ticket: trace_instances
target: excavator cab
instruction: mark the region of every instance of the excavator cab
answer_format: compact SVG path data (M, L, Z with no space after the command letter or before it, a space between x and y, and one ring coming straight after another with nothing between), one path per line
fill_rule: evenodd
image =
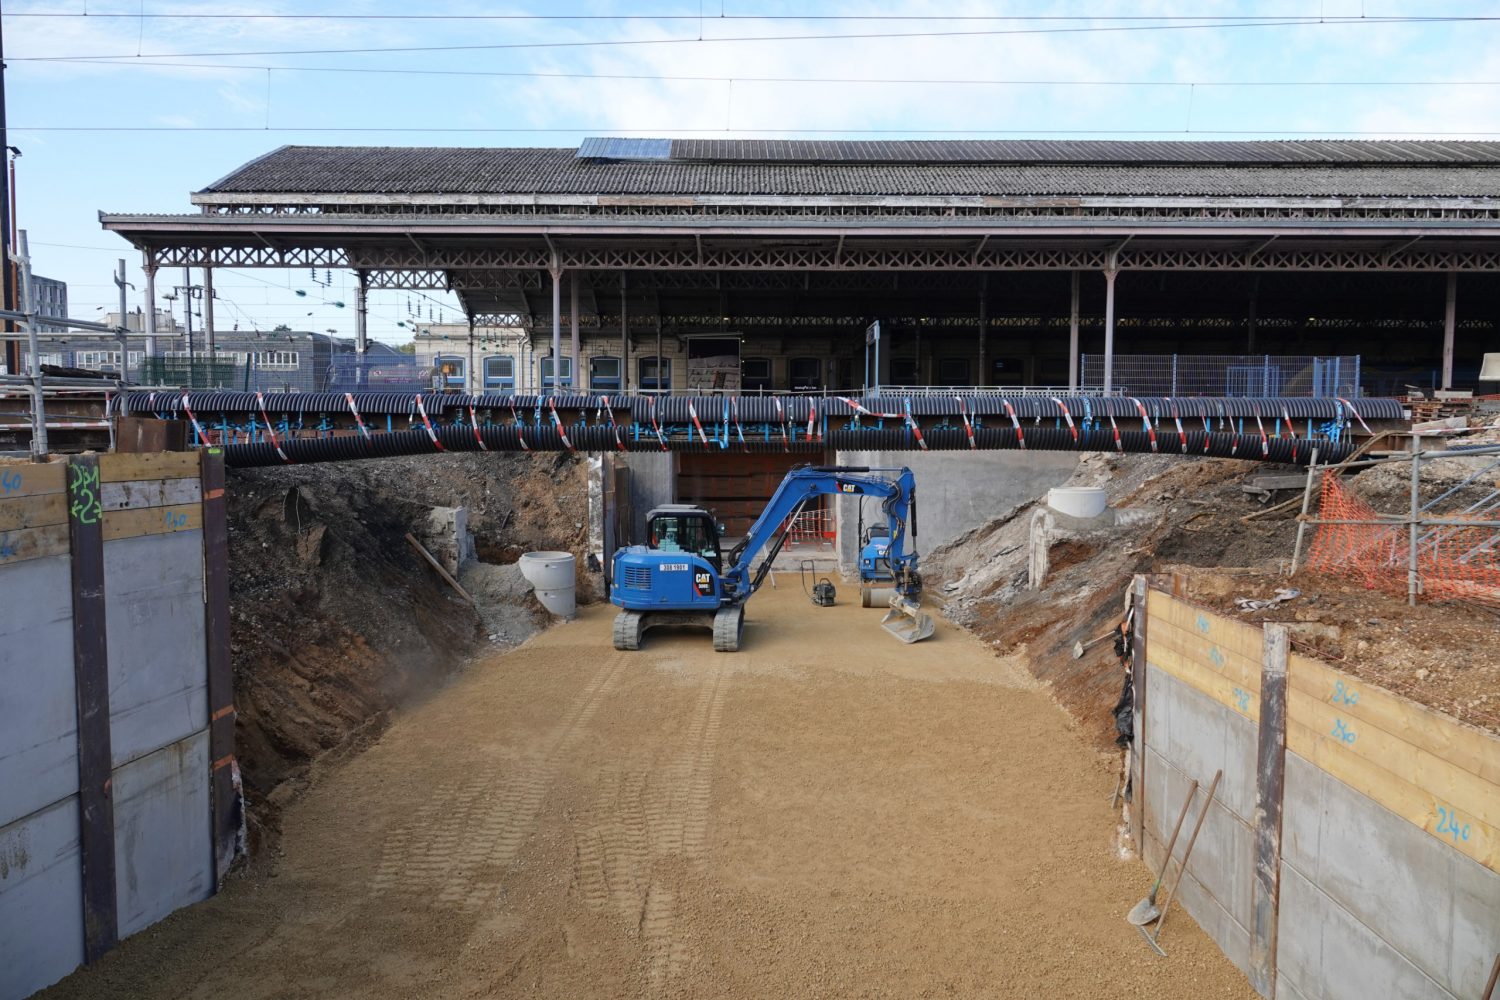
M709 562L717 573L722 573L723 567L719 528L709 512L693 505L671 504L652 509L647 516L647 547L662 552L680 552L697 556Z

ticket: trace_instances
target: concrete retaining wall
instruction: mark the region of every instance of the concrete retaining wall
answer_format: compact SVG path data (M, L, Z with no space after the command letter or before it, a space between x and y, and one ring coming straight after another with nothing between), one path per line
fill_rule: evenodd
M1206 787L1218 769L1225 775L1185 876L1179 901L1264 995L1306 1000L1373 997L1477 998L1500 945L1500 740L1309 657L1286 653L1273 634L1153 590L1148 598L1143 661L1137 667L1138 728L1136 825L1147 861L1158 869L1166 840L1192 778ZM1186 828L1190 829L1204 798L1200 792Z
M0 683L0 1000L28 996L170 913L211 893L233 849L238 803L232 776L232 711L228 675L226 543L220 455L204 454L78 456L66 463L0 465Z
M1065 481L1077 467L1078 455L1064 452L862 452L850 452L837 452L837 465L913 469L917 488L918 530L915 540L919 552L929 552L990 521L1013 506L1045 494L1048 489ZM837 498L836 504L841 572L854 573L857 563L858 504L855 499ZM865 523L880 514L866 503Z

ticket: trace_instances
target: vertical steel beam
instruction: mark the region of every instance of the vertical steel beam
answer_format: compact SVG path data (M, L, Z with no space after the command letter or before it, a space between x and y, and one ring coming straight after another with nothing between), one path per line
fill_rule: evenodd
M988 307L988 272L981 274L978 316L979 331L978 342L978 369L976 373L975 385L984 386L989 384L987 362L987 335L989 322ZM877 381L879 377L877 365Z
M1148 619L1149 581L1145 575L1136 575L1133 580L1131 669L1132 705L1132 734L1129 797L1130 834L1136 851L1144 859L1146 846L1145 775L1148 669Z
M1417 597L1421 588L1419 574L1420 482L1420 464L1422 457L1422 434L1413 433L1411 451L1410 506L1408 529L1409 552L1408 557L1408 604L1414 608L1417 603Z
M1444 322L1444 337L1442 355L1442 372L1441 389L1447 390L1452 388L1454 348L1456 325L1456 292L1457 272L1449 272L1447 276Z
M554 377L551 394L557 394L561 381L560 377L561 365L561 278L563 273L554 253L549 271L551 278L552 304L552 348L551 353ZM540 392L546 392L545 387L542 383L539 365L538 379Z
M214 302L213 271L212 267L203 267L203 324L205 340L205 348L212 359L216 348L216 335L214 316Z
M1277 964L1282 825L1285 779L1285 753L1287 706L1287 666L1289 647L1288 629L1284 624L1268 623L1264 626L1257 755L1255 822L1255 862L1252 889L1252 918L1249 971L1252 985L1262 996L1273 996Z
M217 883L222 881L235 856L243 814L234 753L235 709L230 645L227 505L223 448L211 447L200 450L200 466L204 553L205 649L209 714L209 747L210 841Z
M1113 375L1115 328L1115 287L1118 270L1112 267L1103 271L1106 282L1106 295L1103 372L1103 388L1106 394L1113 390Z
M145 276L145 299L143 313L143 331L145 335L145 357L155 357L157 353L156 335L156 313L157 305L155 284L157 267L149 261L149 254L143 253L149 262L143 264L143 269Z
M72 566L72 608L78 753L80 854L82 867L85 961L92 964L118 942L115 837L112 792L112 761L101 494L98 455L77 455L68 460L69 535Z
M356 379L356 386L361 388L367 383L368 317L368 272L364 270L357 270L356 305Z
M620 309L621 331L621 394L628 394L630 390L630 347L628 327L628 305L627 301L628 283L627 272L623 270L620 273L620 292L621 302Z
M570 352L574 390L581 390L583 383L580 367L580 342L579 319L580 280L581 272L575 270L568 275L570 294Z
M482 384L476 380L475 371L475 321L471 314L467 319L468 330L467 335L468 355L466 364L465 383L465 392L472 394L483 392L482 388L475 387Z
M189 355L189 369L192 370L192 357L194 350L192 319L192 295L191 268L183 267L183 292L185 327L185 333Z
M18 268L20 311L26 315L25 324L28 336L28 349L30 353L30 373L32 377L32 461L45 461L49 450L45 413L45 399L41 367L36 316L39 311L35 302L35 293L29 257L29 243L26 231L18 231L18 254L14 263Z
M1080 288L1080 273L1077 269L1070 271L1070 311L1069 334L1069 370L1068 383L1070 391L1077 391L1081 378L1079 370L1080 361L1079 318Z
M119 320L116 336L121 355L119 371L121 383L129 381L128 345L126 332L128 328L128 312L126 270L126 259L117 259L117 275L115 279L119 293Z

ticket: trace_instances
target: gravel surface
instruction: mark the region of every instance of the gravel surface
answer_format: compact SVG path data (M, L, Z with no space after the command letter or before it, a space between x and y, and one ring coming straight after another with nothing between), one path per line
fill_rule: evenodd
M280 856L264 858L212 900L174 915L43 995L64 997L818 997L1253 998L1245 979L1181 913L1166 929L1167 960L1152 954L1122 917L1149 890L1150 872L1112 852L1111 763L1088 746L1025 669L944 621L931 641L906 647L878 629L879 613L848 601L819 610L786 585L755 596L740 654L713 654L706 631L651 632L641 653L616 653L609 644L612 609L597 604L508 653L480 660L427 700L403 712L369 751L325 771L287 811Z

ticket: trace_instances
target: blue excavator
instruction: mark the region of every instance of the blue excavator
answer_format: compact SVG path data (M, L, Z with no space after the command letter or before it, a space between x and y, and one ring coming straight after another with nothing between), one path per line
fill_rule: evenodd
M622 609L614 620L613 641L618 650L638 650L645 630L659 625L697 625L711 628L716 652L738 651L743 633L746 604L766 577L787 536L789 520L813 498L828 495L879 499L885 518L880 584L894 589L882 626L907 644L931 637L934 621L920 610L921 581L916 552L907 550L907 526L915 533L915 483L911 470L802 466L789 471L744 539L726 554L720 550L720 529L709 512L697 506L673 504L653 508L647 515L647 543L623 547L612 556L610 601ZM754 561L768 545L770 549L757 567Z

